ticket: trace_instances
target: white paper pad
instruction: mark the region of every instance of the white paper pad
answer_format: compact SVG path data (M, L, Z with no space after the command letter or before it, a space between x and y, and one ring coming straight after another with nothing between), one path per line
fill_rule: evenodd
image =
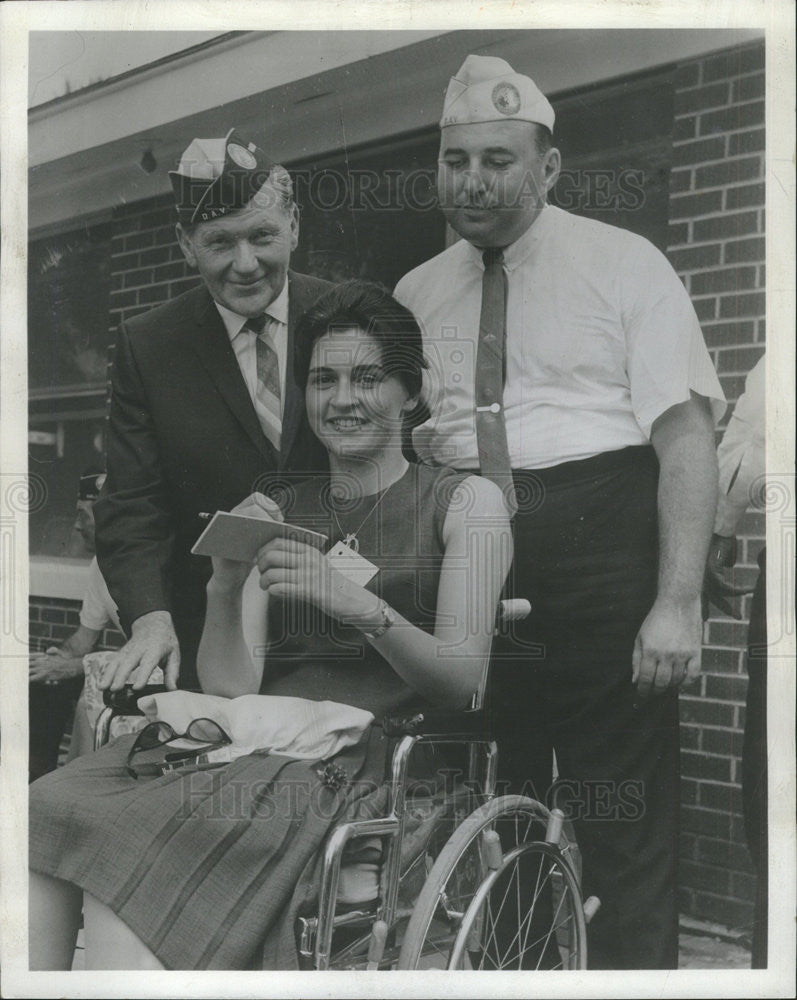
M327 541L327 536L302 527L275 521L219 511L212 518L191 549L192 554L220 557L243 562L253 562L259 549L268 542L277 537L292 538L323 549Z

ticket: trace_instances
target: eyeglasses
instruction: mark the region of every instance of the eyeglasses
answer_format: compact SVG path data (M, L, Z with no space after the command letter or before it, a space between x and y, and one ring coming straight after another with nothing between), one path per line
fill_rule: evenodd
M185 756L199 754L210 746L219 746L232 744L232 739L219 724L208 718L203 717L192 720L184 733L178 734L170 724L162 721L151 722L139 732L128 754L126 762L126 770L133 778L138 778L140 773L131 766L134 755L139 752L153 749L179 739L185 739L202 745L201 748L189 751ZM157 765L152 773L161 773Z

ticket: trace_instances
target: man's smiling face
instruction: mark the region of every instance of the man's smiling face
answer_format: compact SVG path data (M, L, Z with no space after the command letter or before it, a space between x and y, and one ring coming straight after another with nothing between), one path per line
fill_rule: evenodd
M256 197L246 207L229 215L188 227L177 226L178 240L188 263L198 270L214 300L239 315L250 317L262 314L283 288L291 254L298 241L298 216L294 204L285 205L279 198L261 198Z

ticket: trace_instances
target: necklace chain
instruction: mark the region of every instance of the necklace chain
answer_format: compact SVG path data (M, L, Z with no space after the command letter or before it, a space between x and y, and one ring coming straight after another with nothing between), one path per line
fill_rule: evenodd
M344 545L352 549L355 553L359 553L359 540L356 536L380 505L382 501L395 483L391 483L379 496L364 518L353 532L345 532L341 524L334 506L330 505L331 510L340 534L344 536L342 540Z

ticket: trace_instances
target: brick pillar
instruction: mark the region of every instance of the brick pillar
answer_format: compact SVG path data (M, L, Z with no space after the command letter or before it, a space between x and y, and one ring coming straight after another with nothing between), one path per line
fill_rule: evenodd
M744 378L764 351L765 329L764 47L763 41L682 64L676 71L668 256L689 291L727 398L733 404L743 390ZM753 881L742 828L740 773L746 682L743 652L748 624L719 616L710 620L699 685L685 691L681 699L683 792L682 907L694 916L735 927L751 924ZM755 560L764 538L764 514L748 513L741 528L737 582L752 583L757 571Z

